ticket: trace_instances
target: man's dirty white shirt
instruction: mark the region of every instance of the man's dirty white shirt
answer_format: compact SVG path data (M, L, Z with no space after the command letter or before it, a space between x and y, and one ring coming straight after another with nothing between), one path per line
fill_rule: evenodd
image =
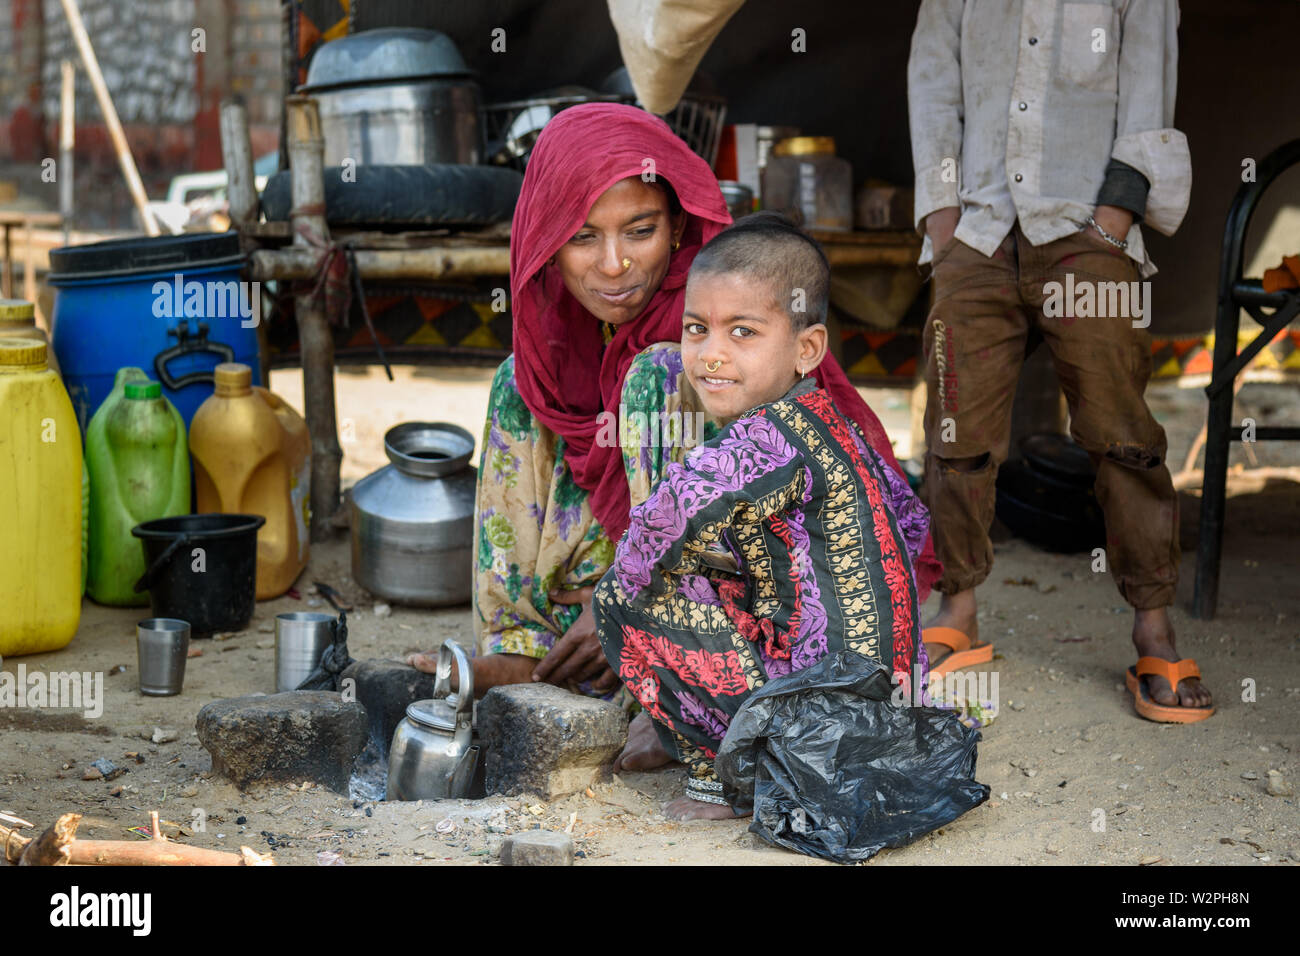
M1176 93L1178 0L1113 0L1083 3L1058 0L922 0L909 63L909 111L914 162L916 225L937 208L961 206L956 238L990 257L1018 220L1029 242L1038 246L1080 230L1092 213L1111 158L1137 168L1150 183L1144 222L1170 236L1182 221L1190 198L1191 166L1186 136L1172 127ZM1136 222L1128 233L1128 254L1138 262L1144 278L1155 272ZM919 262L930 262L934 251L927 235Z

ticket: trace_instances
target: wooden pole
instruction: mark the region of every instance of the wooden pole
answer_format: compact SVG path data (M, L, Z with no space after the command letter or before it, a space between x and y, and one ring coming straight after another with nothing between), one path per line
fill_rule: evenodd
M376 250L358 249L355 253L357 267L363 280L467 278L484 275L509 275L509 246L498 247L462 248L435 247L407 250ZM258 250L251 254L251 276L255 281L314 279L319 254L317 250L295 246L276 250Z
M310 541L324 541L333 529L332 519L339 505L341 450L337 435L334 380L334 346L322 295L313 296L309 288L294 296L304 380L304 405L312 446ZM323 140L317 103L307 96L295 95L286 99L289 154L292 177L291 219L295 246L312 249L318 258L329 239L325 216L323 169Z
M73 213L74 187L75 103L75 64L70 60L64 59L61 64L62 83L61 88L59 183L59 206L63 221L64 245L68 245Z
M102 112L129 190L141 218L146 233L150 236L158 236L161 232L148 208L145 190L125 137L119 118L106 85L77 4L76 0L61 0L70 28L72 36L77 46Z
M229 99L222 102L220 109L220 126L223 163L227 176L227 194L231 221L237 230L244 225L256 222L258 213L258 200L247 114L244 104L237 100Z

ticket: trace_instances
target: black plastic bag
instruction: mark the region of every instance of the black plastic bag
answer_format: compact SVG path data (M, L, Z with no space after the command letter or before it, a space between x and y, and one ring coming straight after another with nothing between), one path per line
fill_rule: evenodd
M868 859L885 847L901 847L946 824L988 799L989 787L974 780L978 731L964 726L952 712L931 707L896 706L891 700L895 688L881 663L843 649L805 669L765 684L736 712L714 763L729 804L740 810L753 809L752 831L768 842L831 861L846 863Z

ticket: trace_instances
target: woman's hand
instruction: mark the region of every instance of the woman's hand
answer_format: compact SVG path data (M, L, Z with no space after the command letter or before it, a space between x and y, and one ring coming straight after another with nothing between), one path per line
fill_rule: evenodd
M601 691L611 690L617 683L617 677L609 666L596 632L591 603L594 588L589 586L581 589L552 591L550 597L553 603L569 605L580 604L583 609L577 620L537 665L532 676L534 681L544 681L558 685L593 679L592 688Z

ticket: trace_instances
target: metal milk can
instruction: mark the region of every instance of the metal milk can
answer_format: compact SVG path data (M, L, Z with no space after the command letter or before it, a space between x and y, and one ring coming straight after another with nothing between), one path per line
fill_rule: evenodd
M391 464L362 479L348 492L352 545L352 575L355 581L373 594L398 603L431 606L466 603L472 595L474 512L477 472L469 463L476 442L468 432L452 424L411 422L394 426L385 434L385 449Z
M433 698L411 703L394 733L390 749L386 799L403 801L458 798L466 795L473 779L480 748L472 746L473 674L468 657L455 641L446 640L440 649ZM459 676L459 693L450 693L450 676L453 656Z

